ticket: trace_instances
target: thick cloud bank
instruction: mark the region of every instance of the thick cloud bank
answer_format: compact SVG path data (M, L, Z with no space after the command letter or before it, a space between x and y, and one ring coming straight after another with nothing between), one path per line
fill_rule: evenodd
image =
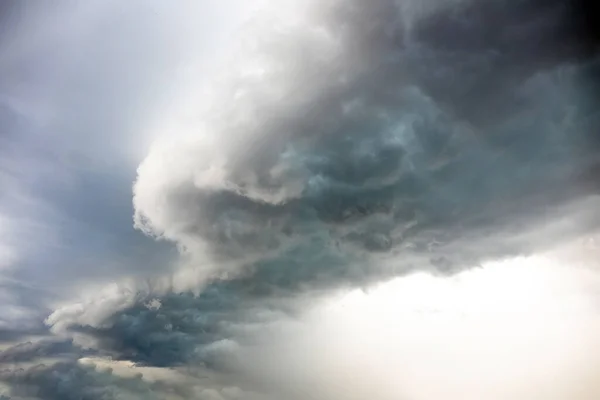
M272 400L456 399L596 399L600 393L596 357L600 324L597 293L600 287L597 236L600 227L598 75L600 58L582 33L583 21L577 9L555 0L458 1L348 0L267 2L241 34L235 56L207 86L186 88L176 104L193 113L166 113L161 124L167 131L139 166L133 190L134 226L148 236L177 245L182 259L172 270L152 269L136 274L54 309L45 321L49 330L37 327L24 331L40 340L16 340L25 334L7 328L5 344L0 350L0 393L15 399L141 399Z
M597 163L598 142L589 134L598 118L592 93L586 93L585 81L597 68L594 59L577 63L567 53L557 60L548 59L556 42L548 39L566 27L559 3L536 16L520 3L513 6L490 2L478 6L467 4L416 13L400 1L380 0L372 2L334 1L298 5L270 28L258 31L242 45L241 61L230 68L205 114L200 113L201 124L168 145L157 145L139 167L134 199L136 226L149 234L175 242L190 253L207 257L206 264L237 265L280 262L283 269L287 261L307 252L325 257L361 257L368 254L426 255L437 268L462 268L489 256L489 248L463 250L463 241L514 230L547 216L545 209L565 205L591 187L586 178ZM497 10L501 24L486 26ZM560 36L562 47L574 43ZM519 246L508 252L530 251Z

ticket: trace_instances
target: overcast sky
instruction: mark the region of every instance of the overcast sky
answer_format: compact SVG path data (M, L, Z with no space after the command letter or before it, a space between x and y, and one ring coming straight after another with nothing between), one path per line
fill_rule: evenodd
M574 4L551 0L429 0L127 1L4 2L0 7L0 399L35 399L366 400L459 400L592 400L600 397L600 244L598 54L586 17Z

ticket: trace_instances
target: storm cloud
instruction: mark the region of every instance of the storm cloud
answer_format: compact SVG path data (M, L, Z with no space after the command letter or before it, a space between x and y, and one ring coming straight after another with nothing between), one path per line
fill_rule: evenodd
M383 0L374 2L340 1L298 6L293 17L270 30L256 33L243 49L242 62L226 72L224 81L195 132L154 147L139 168L134 197L136 226L148 234L176 242L186 252L207 255L209 264L255 264L266 260L294 258L303 247L327 257L358 257L367 254L427 253L433 242L451 248L431 253L431 259L448 258L450 264L476 264L490 249L471 250L470 259L461 260L461 241L536 223L547 210L596 193L589 177L597 164L598 142L592 134L598 118L593 95L584 86L598 66L595 58L574 63L574 53L540 64L554 42L536 39L559 36L561 46L576 43L559 33L568 27L558 4L535 16L522 4L511 5L462 3L452 8L409 15L401 3ZM496 7L502 8L498 25L487 26ZM517 32L535 30L537 36L526 35L509 41ZM455 42L443 34L444 29L457 33ZM524 246L512 252L531 251Z
M0 378L11 398L70 399L198 398L202 400L357 399L510 398L592 399L600 391L592 384L599 370L587 351L596 347L600 323L597 313L597 236L600 225L598 76L600 57L581 9L561 1L516 0L458 1L341 0L287 1L257 5L255 17L239 32L229 61L214 75L175 82L171 107L143 107L149 79L133 80L124 90L129 108L103 107L111 92L81 107L99 107L118 127L163 129L138 167L133 189L133 205L105 168L83 174L83 194L75 198L50 197L75 220L115 234L112 224L133 212L134 227L148 238L123 228L111 239L120 256L142 242L139 256L108 257L116 267L80 273L78 282L99 275L103 281L47 305L42 295L23 296L13 303L30 307L37 323L1 327L7 345L0 350ZM153 109L151 124L122 124L130 114ZM177 262L161 258L173 244L179 252ZM13 126L21 126L13 105L5 106ZM20 138L7 135L0 143L22 147ZM151 75L172 71L164 60ZM559 378L551 389L541 384L551 375ZM8 253L0 235L0 266ZM462 359L462 376L449 359ZM167 28L151 37L172 38ZM91 215L85 204L102 204ZM464 383L465 375L480 383ZM7 155L7 166L18 165ZM49 357L51 364L35 366Z
M42 365L30 368L10 371L0 371L0 381L11 383L11 398L19 399L24 398L59 399L112 399L119 398L142 399L157 399L166 398L162 392L160 385L148 385L139 378L120 378L116 377L108 371L98 371L93 367L80 365L76 363L59 363L49 366Z

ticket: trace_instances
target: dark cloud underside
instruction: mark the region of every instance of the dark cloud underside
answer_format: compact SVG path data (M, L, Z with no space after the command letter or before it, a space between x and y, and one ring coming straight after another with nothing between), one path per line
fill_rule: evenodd
M215 260L242 265L242 277L212 285L199 297L172 294L161 299L163 307L152 311L140 303L109 318L107 329L73 325L73 329L99 339L99 346L120 357L152 365L176 365L203 358L202 348L235 336L228 327L257 307L267 309L268 301L317 290L368 284L393 274L423 268L452 273L489 259L533 252L598 225L597 215L583 200L597 193L592 177L598 164L597 100L589 85L596 84L597 60L582 46L568 7L559 2L463 2L405 26L401 8L390 0L336 2L314 22L337 44L335 57L321 52L319 31L294 27L282 38L272 35L259 42L258 56L267 58L265 75L258 78L233 78L241 100L231 100L210 121L219 147L212 154L193 144L173 150L174 164L191 157L198 169L159 184L152 174L152 153L141 167L136 190L137 223L151 233L174 241L193 252L197 244ZM549 215L572 211L571 204L583 205L583 224L575 230L522 239L517 235L548 221ZM220 181L203 181L212 159ZM157 209L146 206L146 195L164 199ZM395 256L392 269L381 269L378 264ZM284 94L263 92L270 83ZM161 164L165 175L175 173L170 164Z

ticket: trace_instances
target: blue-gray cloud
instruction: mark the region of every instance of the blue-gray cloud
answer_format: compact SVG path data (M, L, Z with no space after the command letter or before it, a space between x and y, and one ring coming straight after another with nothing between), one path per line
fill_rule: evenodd
M229 306L218 303L210 310L237 318L246 311L242 304L250 300L287 296L312 290L368 284L390 274L425 268L447 273L473 266L486 259L529 253L593 228L599 223L590 205L596 190L589 178L597 163L598 141L591 133L597 121L596 99L585 83L593 82L597 59L579 59L582 53L567 47L576 38L562 33L573 29L558 3L536 15L527 10L537 7L533 2L503 7L498 2L477 6L469 3L417 18L408 27L402 9L393 1L382 0L374 3L335 2L280 36L271 33L247 55L262 70L254 76L233 69L231 85L223 88L219 114L207 116L208 128L189 141L155 149L141 165L135 189L136 224L147 233L174 241L195 256L207 257L217 270L233 265L240 277L215 288ZM147 310L138 302L105 320L95 321L93 327L76 319L63 325L101 337L101 344L125 357L156 365L185 362L190 354L186 349L204 341L198 330L207 326L191 327L189 332L162 332L168 325L154 321L159 311ZM585 205L576 228L530 237L516 236L548 221L548 216L572 212L572 205ZM554 42L566 46L564 52L542 62ZM395 256L394 269L382 269L376 260L388 259ZM532 30L538 34L512 42L515 33ZM159 334L141 339L138 334L152 330L155 323ZM435 29L457 31L456 42ZM485 23L494 15L499 17L496 31ZM491 76L502 83L490 88ZM163 298L164 304L171 304L175 298ZM206 302L206 294L193 301ZM475 104L484 111L471 112Z
M155 15L152 7L140 11L152 24L128 25L137 5L112 15L103 5L84 38L66 38L66 31L34 45L59 42L83 52L73 59L54 61L41 81L16 74L17 60L29 60L27 53L13 54L2 117L11 128L0 140L4 148L36 160L34 172L16 173L17 168L3 168L0 179L33 181L27 192L55 214L44 225L63 225L56 248L74 242L68 251L41 251L27 263L48 266L47 273L32 267L19 269L15 277L24 280L55 275L56 280L136 276L111 297L101 293L94 299L57 310L46 320L54 332L70 339L19 344L0 352L0 363L32 361L38 357L81 356L88 352L146 366L165 368L201 367L260 391L234 368L240 347L251 346L262 326L287 318L326 292L364 286L418 269L451 274L492 259L532 253L597 228L598 162L597 56L591 53L562 1L459 1L419 15L398 0L312 2L291 21L283 17L272 30L251 31L241 61L225 71L225 83L216 83L214 100L195 132L154 147L138 169L132 210L129 189L134 170L123 173L125 161L113 165L107 155L122 152L118 139L125 132L143 128L138 116L161 107L146 102L156 88L149 83L157 79L167 87L172 64L149 51L175 38L169 29L153 31L179 12L160 8L166 16ZM166 389L116 377L73 363L0 372L15 396L36 396L43 399L116 398L123 392L134 398L151 398ZM48 120L53 110L23 107L12 83L22 80L40 88L64 113ZM181 270L173 272L163 256L168 246L156 247L122 223L134 212L135 225L146 234L175 243L186 259ZM40 120L54 136L34 151L27 142L38 137ZM42 165L55 166L67 179L43 181ZM7 339L37 332L35 326L5 331ZM1 205L12 213L21 205L10 195ZM33 303L38 323L51 312ZM108 85L91 79L98 72L115 79ZM235 398L243 395L205 392L206 398ZM19 166L17 158L0 149L9 167ZM198 270L205 271L200 281L190 278ZM117 21L121 31L106 28ZM89 139L78 134L88 127ZM184 282L174 283L176 273Z
M271 34L259 39L248 55L250 62L231 73L231 83L217 99L205 126L195 137L167 147L156 147L141 165L135 188L136 225L145 232L174 241L187 250L252 265L256 259L283 258L312 243L316 252L332 253L338 244L350 252L389 252L408 247L420 249L434 243L453 245L462 240L545 218L542 208L553 208L594 192L584 178L597 162L598 142L589 134L598 117L593 102L583 86L587 73L598 67L593 59L574 65L571 54L540 66L531 61L544 56L549 40L537 53L526 35L509 47L507 38L516 29L538 25L538 17L507 5L501 14L501 32L488 33L487 21L494 13L494 6L461 5L451 11L454 18L430 16L405 27L401 6L391 0L372 3L336 2L320 16L283 29L286 35ZM456 43L435 36L434 22L439 20L465 38L477 30L484 39L468 48L456 48ZM539 35L550 37L566 27L558 6L549 13ZM475 264L490 251L483 247L473 260L459 260L461 264ZM511 25L510 12L525 15ZM491 76L503 89L490 88ZM474 103L484 109L470 116ZM246 70L250 67L261 71L253 75ZM350 23L341 24L340 14Z
M54 400L73 400L77 399L104 400L125 398L132 399L162 399L171 391L177 391L162 384L148 384L139 377L131 378L121 378L114 375L109 371L100 371L91 366L85 366L71 362L63 362L50 365L39 365L31 368L11 370L0 370L0 381L11 384L10 396L15 399L28 398Z

